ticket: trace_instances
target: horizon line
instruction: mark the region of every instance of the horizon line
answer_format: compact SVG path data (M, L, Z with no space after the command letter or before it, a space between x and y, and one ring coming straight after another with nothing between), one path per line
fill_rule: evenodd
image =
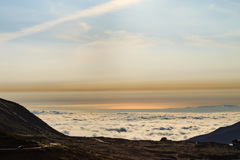
M123 82L109 82L99 83L101 82L96 83L90 82L86 83L76 82L60 82L52 83L54 82L46 83L13 83L15 84L8 83L2 84L1 89L0 87L0 92L48 92L81 91L155 91L160 90L158 91L169 90L211 90L240 89L240 85L239 81L235 80L236 81L221 81L215 82L217 81L199 82L180 82L176 83L172 82L127 82L129 83Z

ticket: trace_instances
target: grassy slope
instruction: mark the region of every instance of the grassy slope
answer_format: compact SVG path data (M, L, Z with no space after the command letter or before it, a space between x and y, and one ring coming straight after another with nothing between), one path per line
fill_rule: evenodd
M166 141L161 142L159 141L136 141L121 139L105 138L101 137L100 139L107 143L102 143L95 140L91 138L77 137L48 136L48 137L43 136L27 137L20 137L15 138L23 140L21 144L25 145L23 141L26 139L26 143L30 143L37 144L44 147L40 149L34 150L4 151L0 151L1 160L16 160L14 159L29 160L33 159L36 160L46 160L44 159L58 160L62 159L75 160L81 159L82 160L92 159L96 160L125 159L125 160L129 159L135 160L142 159L146 160L151 159L156 160L161 159L170 160L174 159L187 160L195 159L194 160L202 159L215 160L233 160L240 159L240 151L234 148L227 145L214 143L200 143L181 141L182 142ZM59 146L45 146L52 142L56 142L62 144ZM15 145L12 147L17 147L15 143L12 143Z
M35 150L31 150L13 151L0 151L1 156L1 160L18 160L16 159L23 160L98 160L98 158L93 155L89 154L84 151L78 151L67 148L67 147L56 146L54 147L50 147L42 149Z
M25 136L22 136L16 135L2 131L0 131L0 148L9 148L16 147L22 144L24 144L27 148L28 146L32 147L39 146L39 142L35 140L29 138Z

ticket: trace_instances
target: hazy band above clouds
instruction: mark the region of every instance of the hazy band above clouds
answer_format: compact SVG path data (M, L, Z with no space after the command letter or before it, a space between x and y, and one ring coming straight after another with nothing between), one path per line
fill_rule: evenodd
M21 104L26 107L38 107L70 109L70 108L79 109L155 109L172 108L193 107L200 106L225 105L240 105L240 89L216 89L214 90L173 90L151 91L86 91L58 92L60 91L54 92L0 92L0 97L10 100L14 101Z
M0 89L0 92L28 92L35 91L39 92L50 91L135 91L156 90L196 90L201 89L205 90L212 89L240 89L240 85L238 80L214 81L172 81L166 82L168 81L164 81L159 82L155 81L149 82L151 81L142 81L117 81L95 82L56 82L52 82L38 83L39 82L31 83L28 82L24 83L3 83Z

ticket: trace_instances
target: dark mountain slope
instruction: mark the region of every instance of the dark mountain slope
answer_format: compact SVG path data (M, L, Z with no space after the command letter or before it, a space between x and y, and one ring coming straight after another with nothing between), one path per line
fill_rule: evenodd
M1 130L16 134L33 135L62 135L61 133L55 130L48 125L25 108L22 106L16 103L2 99L0 97L0 130Z
M207 142L215 142L220 143L227 144L231 143L233 139L235 139L240 138L240 122L239 122L235 124L230 126L224 127L222 127L208 134L197 136L189 139L189 141Z

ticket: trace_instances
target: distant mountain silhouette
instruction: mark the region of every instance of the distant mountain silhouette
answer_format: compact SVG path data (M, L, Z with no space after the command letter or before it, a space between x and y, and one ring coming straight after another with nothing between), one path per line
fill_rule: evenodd
M230 126L224 127L222 127L208 134L197 136L189 139L189 141L204 142L215 142L219 143L228 144L232 142L232 140L240 138L240 122L239 122L235 124Z
M223 112L240 112L240 105L217 105L213 106L205 106L191 107L179 108L175 108L157 109L145 109L144 112L166 112L173 113L180 112L197 113L206 113ZM141 111L143 110L133 109L132 112L136 112ZM117 110L116 111L124 112L127 110Z
M193 107L179 108L175 108L163 109L160 111L167 112L186 112L197 113L201 113L218 112L239 112L240 110L240 106L238 105L219 105L215 106L203 106Z
M6 100L0 98L0 130L5 131L10 133L28 135L63 135L63 134L55 130L48 125L25 108L22 106L16 103Z

